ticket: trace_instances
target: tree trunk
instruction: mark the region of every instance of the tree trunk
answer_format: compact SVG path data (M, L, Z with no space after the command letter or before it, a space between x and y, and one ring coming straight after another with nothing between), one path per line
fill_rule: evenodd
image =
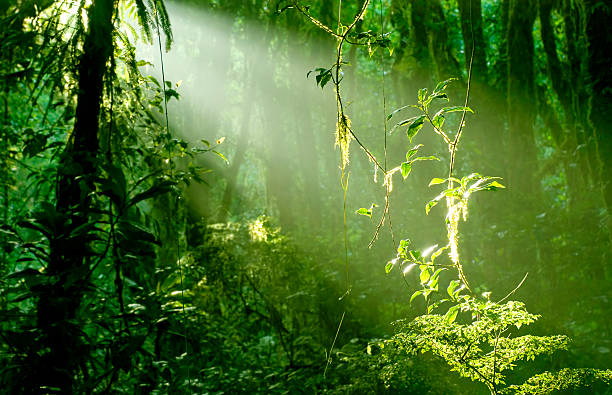
M511 170L510 181L511 189L518 190L520 195L527 196L532 196L536 191L535 183L532 176L536 165L536 153L533 126L535 120L534 73L534 45L532 33L532 28L534 20L532 1L510 0L508 34L508 117Z
M429 9L428 13L430 16L429 44L436 66L437 81L442 81L452 77L459 77L460 73L460 68L456 58L453 55L451 46L449 45L448 32L447 28L448 24L445 17L443 8L439 0L430 0L428 4Z
M534 83L534 45L532 31L535 16L532 0L510 0L509 11L508 38L508 70L507 91L508 133L506 157L506 175L508 190L505 198L508 199L506 215L509 219L508 230L513 239L506 264L509 271L513 267L512 263L536 259L536 243L533 226L538 207L540 191L533 175L537 170L536 148L533 127L536 115L535 111L536 105Z
M231 165L227 171L225 191L222 198L221 205L217 218L218 222L226 222L231 210L231 206L237 187L237 176L241 166L245 158L246 150L248 146L251 123L252 112L255 102L255 97L254 93L255 87L255 82L251 82L253 77L249 77L249 73L245 72L245 90L247 91L243 105L244 111L242 121L236 143L237 147L235 152L231 160ZM247 67L249 67L249 62L247 61Z
M488 77L487 65L485 49L486 45L484 41L481 0L458 0L460 14L462 35L464 44L465 63L469 67L473 48L472 72L473 80L481 84L486 84Z
M64 220L55 236L50 242L50 261L46 272L48 279L47 289L39 298L37 313L37 324L42 333L42 345L48 350L42 358L38 379L39 385L57 388L63 393L74 392L74 378L79 359L83 359L85 351L80 340L80 330L74 322L82 298L89 269L87 265L88 246L86 230L76 230L80 226L86 224L91 217L91 201L98 149L98 120L103 92L103 79L107 69L107 62L113 49L112 18L115 5L113 0L95 0L88 11L88 30L79 64L78 99L74 130L63 154L58 172L57 201L56 205L57 215Z
M410 14L411 32L411 42L413 50L411 55L415 63L413 69L412 77L408 87L409 92L414 92L414 95L421 88L431 85L433 78L432 68L433 64L431 55L429 51L427 32L428 32L427 23L427 2L424 0L411 0L411 10Z
M599 183L599 176L596 170L597 164L591 159L597 157L595 145L591 137L591 131L587 121L588 96L584 77L585 61L587 57L586 44L583 32L584 17L580 7L575 0L562 0L561 11L564 24L564 36L567 47L566 54L567 58L566 79L573 82L568 86L571 90L569 103L575 122L571 126L575 131L577 146L582 147L579 152L580 167L587 177L583 177L587 183L594 184Z
M430 51L428 32L428 2L424 0L393 0L391 7L391 20L394 27L400 34L400 44L395 53L396 59L393 66L392 75L399 99L404 104L415 103L418 89L432 85L434 74L434 63Z
M590 79L590 96L588 108L588 119L593 131L593 136L596 143L599 176L603 200L607 211L607 221L608 231L612 234L612 182L610 176L612 169L612 75L609 68L612 63L612 29L610 23L612 16L612 9L600 2L592 0L584 0L584 9L586 16L585 32L587 40L588 56L587 66Z
M579 159L578 142L576 131L576 118L572 102L574 91L568 76L564 76L562 66L557 54L557 49L554 32L551 23L551 15L553 0L540 0L539 5L539 11L541 31L541 36L546 56L548 74L552 86L558 97L564 113L564 127L552 127L551 132L558 148L562 151L564 168L567 176L568 189L569 195L568 211L572 212L572 207L584 193L585 189L584 176L589 171L577 165L583 162Z

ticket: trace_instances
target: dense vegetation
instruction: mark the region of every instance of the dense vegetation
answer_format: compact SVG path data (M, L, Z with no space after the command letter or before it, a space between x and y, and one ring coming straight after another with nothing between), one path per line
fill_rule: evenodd
M0 388L9 393L522 393L612 393L611 261L612 257L612 51L611 5L598 0L227 0L19 0L0 2L0 168Z

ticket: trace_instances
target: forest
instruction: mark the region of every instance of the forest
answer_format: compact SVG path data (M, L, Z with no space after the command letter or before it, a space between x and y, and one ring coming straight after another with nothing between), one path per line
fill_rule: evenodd
M0 0L0 394L612 394L612 5L608 0Z

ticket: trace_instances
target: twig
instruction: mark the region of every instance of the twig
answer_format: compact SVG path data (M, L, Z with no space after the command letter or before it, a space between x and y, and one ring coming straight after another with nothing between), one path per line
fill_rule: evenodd
M519 284L509 293L503 298L496 303L500 303L502 302L515 293L522 285L526 279L528 275L528 273L527 271L525 275Z

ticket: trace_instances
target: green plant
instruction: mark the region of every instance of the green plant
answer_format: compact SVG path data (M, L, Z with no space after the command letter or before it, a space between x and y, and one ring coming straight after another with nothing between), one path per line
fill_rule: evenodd
M425 124L429 124L448 147L449 159L448 175L430 180L429 187L445 184L446 188L426 204L426 214L443 200L446 204L445 222L447 233L447 243L439 249L437 244L423 252L412 248L409 239L399 242L396 257L385 264L387 274L397 266L404 276L415 267L419 268L420 289L411 294L410 302L422 295L426 303L426 314L411 320L396 321L397 332L392 338L379 344L385 349L399 349L412 354L431 352L445 361L451 368L462 376L484 384L492 394L505 393L545 393L556 388L567 389L587 384L596 379L608 382L612 377L612 371L566 369L559 373L534 376L521 386L507 385L504 372L513 369L518 361L531 360L542 354L551 354L558 350L567 349L568 338L562 335L552 336L514 335L511 331L533 323L539 316L527 312L523 303L515 301L504 302L520 287L525 279L505 297L497 301L490 301L490 291L478 296L471 286L461 262L459 243L459 227L461 220L467 221L469 201L475 191L504 189L497 177L484 176L476 172L458 179L454 174L457 148L462 136L467 112L473 112L468 106L471 74L469 70L466 99L463 106L443 107L433 114L429 111L438 100L449 100L446 89L452 79L438 83L431 93L425 88L418 90L417 104L399 108L386 117L385 125L398 112L408 108L416 108L419 114L398 122L391 131L405 127L408 139L411 143ZM336 62L331 68L317 68L316 84L323 86L331 79L335 87L338 119L335 144L341 149L342 185L346 196L348 180L345 171L348 161L350 140L354 138L384 175L385 207L373 239L377 238L379 230L388 214L389 194L392 189L393 176L399 172L405 180L410 175L414 162L425 160L440 160L434 156L416 156L423 144L414 145L406 154L406 161L388 170L385 163L383 167L357 137L345 112L340 91L340 71L342 64L342 49L357 21L364 17L369 1L364 0L352 24L344 26L339 22L338 33L321 23L295 1L291 4L319 27L338 40ZM462 113L456 131L452 132L444 127L448 115L456 112ZM440 296L439 291L442 272L456 271L454 278L448 279L445 296ZM357 214L372 217L376 204L358 209ZM376 39L367 43L369 50L374 43L383 46ZM441 263L446 250L450 262ZM576 379L585 376L590 380Z
M498 301L492 301L490 291L478 296L471 287L462 265L459 250L459 225L462 219L467 220L469 199L475 191L504 189L498 178L473 173L458 179L454 174L456 152L463 132L466 112L473 112L468 106L443 107L432 116L429 108L435 100L449 100L445 90L451 79L438 84L430 95L426 89L419 90L417 104L403 107L388 116L389 120L397 111L407 108L416 108L420 114L397 123L394 128L406 127L407 136L411 142L425 124L430 124L434 132L447 144L450 158L448 175L443 178L432 178L429 187L446 184L446 188L425 206L426 214L440 202L445 200L447 212L445 218L448 243L442 247L434 246L424 251L410 249L410 240L402 240L399 244L396 257L386 264L385 269L388 273L397 266L404 276L418 266L421 289L412 294L410 302L422 295L426 303L426 314L411 320L401 320L394 323L398 332L390 339L381 343L383 348L397 348L411 354L430 352L444 360L459 375L484 384L492 394L509 393L547 393L555 389L569 389L587 385L597 380L609 383L612 378L612 370L566 369L557 373L546 373L532 377L522 385L507 385L505 371L513 369L519 361L533 360L537 356L567 349L569 339L564 335L546 336L523 335L514 336L521 328L535 322L539 316L527 312L523 303L516 301L505 301L521 286L522 282L510 294ZM400 171L404 179L408 176L414 161L433 157L414 157L423 144L418 144L406 153L406 161L385 173L385 183L390 183L392 175ZM453 112L463 112L455 133L443 129L446 115ZM456 277L448 280L445 295L439 293L442 273L453 270ZM443 262L445 250L450 262Z

